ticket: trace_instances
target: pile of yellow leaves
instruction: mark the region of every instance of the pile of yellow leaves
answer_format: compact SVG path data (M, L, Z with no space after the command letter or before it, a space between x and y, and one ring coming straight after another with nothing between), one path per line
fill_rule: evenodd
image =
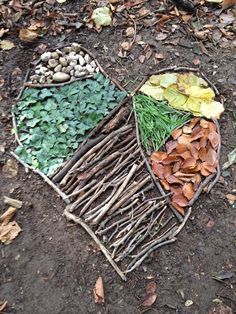
M149 96L151 96L157 100L168 100L169 105L179 110L182 110L190 112L195 116L203 116L209 119L215 118L219 119L224 109L223 105L221 103L214 100L215 95L213 90L209 88L206 81L190 72L185 74L177 73L167 73L159 75L152 75L141 88L140 91Z

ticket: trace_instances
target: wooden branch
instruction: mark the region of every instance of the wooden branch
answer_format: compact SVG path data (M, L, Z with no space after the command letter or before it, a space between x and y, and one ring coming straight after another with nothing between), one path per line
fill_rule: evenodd
M69 212L68 209L65 209L64 212L65 217L70 221L74 221L75 223L80 225L90 236L95 242L99 247L105 256L108 261L122 279L122 280L126 281L127 279L125 275L119 268L114 261L113 261L109 252L105 247L100 241L89 226L80 218L77 217Z

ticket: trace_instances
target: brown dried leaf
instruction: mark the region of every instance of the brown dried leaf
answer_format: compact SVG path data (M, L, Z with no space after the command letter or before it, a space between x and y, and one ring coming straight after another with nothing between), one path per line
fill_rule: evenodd
M121 48L126 51L129 51L132 47L132 43L131 43L127 41L121 43Z
M160 180L160 182L165 190L169 191L170 190L170 186L166 180L165 179L161 179L163 180Z
M178 144L176 147L176 152L179 154L181 154L187 151L188 151L188 149L186 145L182 144Z
M166 148L167 154L170 154L175 149L177 145L177 141L171 140L167 142L165 146Z
M146 57L144 55L140 55L138 58L141 64L143 64L145 61Z
M212 122L208 122L209 131L212 132L212 131L216 131L217 130L216 125Z
M165 33L160 32L160 34L159 32L155 38L157 41L162 41L166 39L168 35L169 34Z
M12 207L9 207L7 211L0 216L0 221L2 224L0 225L7 225L10 221L14 215L16 211L16 208Z
M99 276L97 280L94 288L93 291L95 303L102 304L105 302L104 297L104 295L103 280L101 276Z
M236 200L236 196L232 194L227 194L226 197L230 205L233 205Z
M200 118L194 117L196 118L191 119L190 124L189 122L189 127L194 128L196 124L200 121Z
M216 165L217 161L217 154L214 149L210 147L207 152L205 161L210 165Z
M19 225L18 225L16 221L12 221L14 222L9 222L9 223L5 225L3 224L0 225L0 241L6 245L11 243L13 239L15 239L22 230Z
M205 161L206 157L207 149L205 147L201 147L199 151L199 158L202 162Z
M207 146L207 141L208 141L207 137L203 136L200 140L199 145L198 143L199 149L204 148Z
M156 284L155 282L151 282L147 285L146 289L146 293L147 293L144 300L141 305L144 307L149 307L153 305L156 300L157 296L156 291Z
M193 184L193 189L195 192L198 188L201 182L201 175L199 173L195 174L195 175L191 180L191 181Z
M155 57L157 60L161 60L164 59L164 55L161 53L157 53L156 52Z
M19 33L19 37L21 41L26 42L30 42L28 43L35 42L37 40L38 36L39 35L35 32L28 29L20 29Z
M8 303L7 301L0 301L0 313L3 312L6 307Z
M170 184L183 184L183 182L174 175L170 175L170 176L166 178L167 182Z
M199 152L197 148L192 144L192 143L188 145L188 148L190 152L194 159L195 157L196 161L199 157Z
M195 167L196 165L196 159L193 157L188 157L190 158L186 158L183 163L181 167L183 169L191 169Z
M179 213L184 216L185 212L184 213L184 208L180 206L176 203L172 201L172 205L176 208Z
M183 195L189 200L191 200L193 197L195 193L193 189L193 184L191 183L185 183L183 187Z
M186 134L182 134L177 140L179 144L187 145L192 141L193 141L192 137L190 135Z
M182 129L184 134L191 134L192 132L192 128L189 126L185 125L185 127L184 125Z
M134 36L135 32L135 31L134 27L129 27L125 30L125 34L127 37L131 37Z
M201 170L203 168L207 171L211 173L215 173L216 171L215 165L214 167L213 165L206 163L208 162L203 162L201 165Z
M174 195L179 195L183 194L183 192L182 187L181 187L177 185L171 185L170 187L170 191L173 192Z
M164 161L162 161L164 165L170 164L175 162L179 160L179 157L177 156L172 156L171 155L167 156L167 157L162 160Z
M171 170L171 166L169 165L164 165L163 174L164 174L164 178L165 178L169 177L172 173Z
M200 126L203 128L208 128L209 126L209 122L207 120L203 119L201 119L200 122Z
M164 159L168 156L166 152L161 152L160 151L152 153L151 158L150 156L151 161L160 162L164 161L162 160Z
M156 292L156 290L157 286L155 282L151 282L147 284L149 285L146 286L146 290L147 294L151 294Z
M176 204L181 207L186 207L188 205L188 201L186 197L182 195L174 195L172 199L172 201Z
M172 132L172 136L174 140L178 139L182 134L183 131L182 128L178 128L180 129L177 129Z
M208 138L213 148L216 149L218 147L220 140L219 134L215 131L211 131L208 136Z
M172 169L173 173L175 173L179 171L181 167L182 163L182 161L178 161L176 162L175 162Z
M8 159L7 161L2 168L3 175L7 178L12 178L16 177L16 176L18 173L18 165L16 161L12 159Z
M186 151L181 154L178 155L180 156L185 160L189 158L192 158L192 156L189 150Z
M155 175L160 179L164 179L164 168L162 164L155 162L153 162L152 165L152 169Z
M201 127L199 126L195 127L194 128L192 131L191 137L191 141L194 141L204 136L204 133Z

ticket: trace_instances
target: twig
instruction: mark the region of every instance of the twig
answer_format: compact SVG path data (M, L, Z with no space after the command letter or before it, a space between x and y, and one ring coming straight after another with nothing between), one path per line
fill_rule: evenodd
M131 169L129 173L122 184L118 190L116 194L102 209L101 213L93 220L93 224L97 224L108 211L111 207L118 199L120 195L126 187L128 183L132 177L138 167L138 165L136 164L134 164Z
M19 138L17 125L16 121L15 112L14 114L13 109L11 113L12 115L12 122L14 131L15 139L15 140L18 144L18 145L22 147L23 145L20 140Z
M65 209L64 214L68 220L71 220L78 224L87 232L100 248L103 253L111 265L122 279L122 280L126 281L127 280L125 274L123 273L112 259L109 252L105 247L100 241L91 229L86 223L84 223L82 219L77 217L69 212L68 209Z
M143 257L139 259L131 268L127 268L127 270L123 273L128 273L132 271L136 268L141 265L141 264L150 254L151 253L155 250L165 245L170 244L176 241L178 239L176 238L172 238L172 239L164 241L151 248L147 253L142 256Z
M68 205L70 203L68 199L67 198L66 194L65 194L49 179L48 178L46 175L37 169L35 169L31 166L27 165L20 157L13 152L11 152L11 155L17 160L27 169L27 168L31 170L35 173L41 176L47 184L51 186L62 198Z
M66 199L70 200L69 199L78 195L85 190L89 188L94 185L97 181L98 180L92 180L92 181L82 188L76 191L75 191L69 195L68 195L64 198Z

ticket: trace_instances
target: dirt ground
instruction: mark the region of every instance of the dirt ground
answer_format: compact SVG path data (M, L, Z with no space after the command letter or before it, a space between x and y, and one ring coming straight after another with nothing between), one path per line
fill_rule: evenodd
M95 253L87 246L91 240L80 227L69 224L62 215L65 204L59 198L38 176L30 172L26 173L21 165L15 178L7 178L0 172L0 214L7 208L2 199L4 195L23 200L23 206L16 215L16 220L24 231L8 246L0 245L0 300L8 300L8 305L4 313L44 314L105 313L141 313L140 302L145 295L145 287L151 280L157 283L157 300L148 313L206 313L220 301L236 312L236 277L220 282L214 280L211 275L222 270L236 271L236 207L229 204L226 195L236 189L236 166L224 171L219 181L209 195L202 195L195 205L190 219L174 244L162 248L145 261L142 266L128 276L128 282L123 282L108 264L101 252ZM155 41L156 32L149 28L142 27L137 31L144 41L152 46L155 52L164 54L164 59L155 65L151 59L141 64L138 60L141 50L140 45L135 45L126 59L118 57L119 45L124 39L123 26L105 28L100 34L85 27L63 34L63 42L68 43L77 41L92 51L101 64L111 76L115 77L124 85L128 82L127 89L134 88L146 73L171 65L181 65L192 67L198 41L180 34L185 41L185 45L165 45L160 41ZM0 51L1 76L5 81L1 91L2 99L0 109L0 140L6 151L0 158L1 168L9 157L9 153L14 146L14 140L11 134L11 107L19 91L28 67L39 44L44 43L50 48L61 41L62 37L47 34L34 44L29 45L20 43L15 35L11 37L16 47L8 52ZM198 50L197 57L201 60L200 69L214 82L225 99L225 112L220 120L222 142L221 165L227 160L227 154L236 146L235 123L233 116L235 105L235 48L231 45L225 49L215 45L209 48L209 56ZM105 303L102 307L94 303L92 290L99 275L103 276L105 289ZM185 307L186 300L193 300L193 306ZM71 4L64 10L72 10Z

